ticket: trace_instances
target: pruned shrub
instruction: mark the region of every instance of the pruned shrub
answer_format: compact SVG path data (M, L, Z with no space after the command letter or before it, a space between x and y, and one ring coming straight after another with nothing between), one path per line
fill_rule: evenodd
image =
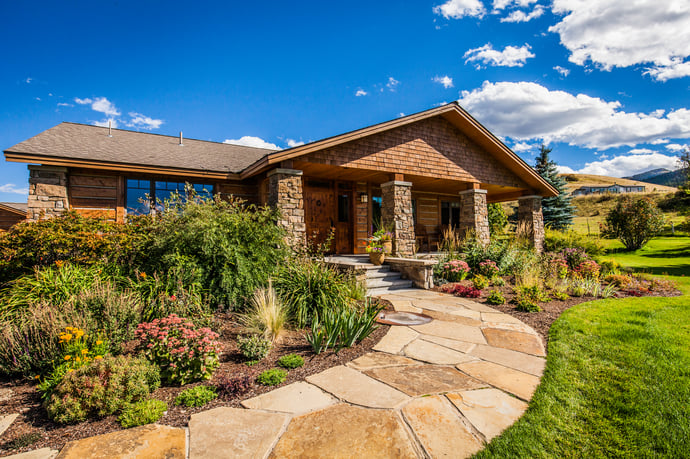
M286 380L287 376L287 372L284 370L275 368L273 369L266 370L260 374L257 378L257 382L263 385L268 386L273 386L278 385L282 383Z
M296 354L288 354L279 358L277 363L282 367L288 369L294 369L300 367L304 365L304 359L300 356Z
M488 296L486 300L487 303L493 305L500 305L505 304L506 300L503 294L498 290L492 290Z
M73 423L83 421L91 417L101 417L116 413L131 403L145 399L153 391L159 387L160 381L158 369L144 358L134 358L123 356L95 359L87 365L66 373L62 381L57 385L47 401L46 408L50 418L59 423Z
M538 285L528 286L516 287L516 296L514 300L516 304L516 309L526 312L537 312L541 310L538 304L540 302L547 301L550 299L543 290Z
M256 361L264 359L268 354L272 346L272 342L258 335L249 335L251 336L244 337L240 336L237 341L238 347L243 356L250 361Z
M142 400L126 406L118 418L120 423L123 428L129 428L148 424L156 422L164 415L167 410L167 406L166 402L160 400L151 399L147 400Z
M195 386L195 387L183 390L175 399L175 405L183 405L189 407L200 407L217 398L217 393L215 387L205 386Z
M606 218L606 222L603 228L604 237L619 239L629 251L640 249L652 238L660 233L665 222L664 216L652 199L647 197L637 198L627 196L618 201L616 205L609 213Z

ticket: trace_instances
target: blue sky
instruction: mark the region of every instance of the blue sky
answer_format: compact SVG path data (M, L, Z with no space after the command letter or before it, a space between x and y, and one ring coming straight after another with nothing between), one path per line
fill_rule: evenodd
M456 100L532 165L537 147L544 141L554 149L552 157L566 170L622 176L658 167L675 168L675 156L690 139L690 3L685 0L499 0L300 2L262 2L88 1L72 0L65 2L0 2L4 38L0 53L0 148L7 148L61 122L106 123L110 119L120 128L174 135L183 130L186 137L284 148L352 130ZM0 172L0 201L25 201L29 178L26 164L3 162Z

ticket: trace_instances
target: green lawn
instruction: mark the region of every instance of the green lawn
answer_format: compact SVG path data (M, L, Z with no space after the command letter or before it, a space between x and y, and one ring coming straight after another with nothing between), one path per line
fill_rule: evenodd
M556 457L690 457L690 277L690 237L677 238L658 238L642 250L629 254L616 252L609 256L628 266L648 272L673 274L684 296L672 298L635 298L601 300L581 304L567 311L556 321L551 329L546 371L527 412L518 422L489 444L477 457L523 458Z

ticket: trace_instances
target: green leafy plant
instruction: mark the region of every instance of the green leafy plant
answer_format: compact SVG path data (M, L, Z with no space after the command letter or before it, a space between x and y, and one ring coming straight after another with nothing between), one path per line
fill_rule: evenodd
M661 232L666 219L653 200L647 197L635 199L629 196L620 200L607 216L605 225L602 229L605 237L619 239L629 251L640 249L653 237Z
M486 300L488 304L496 305L500 305L505 304L506 301L504 296L500 291L496 290L492 290L488 296Z
M46 403L46 408L50 418L59 423L76 423L95 416L101 417L115 413L133 402L145 399L151 392L159 387L160 383L158 368L150 363L144 358L134 358L123 356L112 357L107 356L101 359L92 360L85 366L66 372L62 380L52 392Z
M529 286L516 287L516 298L515 296L516 309L527 312L537 312L541 310L538 304L539 302L548 301L549 298L543 290L537 285Z
M271 341L257 335L252 335L247 337L239 336L237 341L239 350L246 359L250 361L258 361L264 359L268 354L272 346Z
M606 246L603 240L597 236L580 233L572 230L566 231L560 231L546 228L545 232L544 249L547 252L560 252L567 248L572 248L579 249L593 256L605 254Z
M570 297L566 292L558 290L554 290L551 294L552 297L560 301L566 301L571 298Z
M376 319L383 306L367 298L362 307L354 307L343 309L339 311L330 311L326 310L312 322L311 333L305 337L311 345L317 355L331 347L337 352L344 347L350 347L357 342L366 338L377 328Z
M520 311L527 312L538 312L542 310L538 303L532 300L527 297L519 297L515 299L516 303L516 309Z
M475 289L481 290L489 286L490 281L489 280L489 279L484 276L480 274L473 276L472 281L473 285Z
M249 310L240 316L240 321L250 332L260 334L274 342L278 337L282 331L288 319L288 309L278 297L272 285L272 283L269 279L268 289L258 289L254 294L251 301Z
M167 405L164 401L152 399L138 401L135 403L127 405L123 410L118 419L123 428L129 428L148 424L156 422L164 415L167 410Z
M279 359L277 363L282 367L288 369L292 369L300 367L304 365L304 359L300 356L296 354L290 354L283 356Z
M257 382L263 385L268 386L273 386L278 385L282 383L286 380L287 376L287 372L284 370L275 368L273 369L266 370L260 374L257 378Z
M184 390L175 398L175 405L184 405L188 407L200 407L205 405L212 400L216 399L218 396L215 387L207 386L195 386L195 387Z
M505 285L506 283L505 279L501 276L497 275L491 278L491 283L493 286L500 287Z
M206 327L198 328L190 321L171 314L170 316L147 323L139 324L136 334L141 343L139 348L148 359L160 367L163 380L167 382L182 385L202 379L210 379L214 371L219 365L218 355L221 350L221 344L216 340L219 335Z

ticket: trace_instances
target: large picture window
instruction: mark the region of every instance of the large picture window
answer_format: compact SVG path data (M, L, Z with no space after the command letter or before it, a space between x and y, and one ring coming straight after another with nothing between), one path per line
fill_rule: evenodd
M134 215L148 214L151 210L149 203L146 199L147 194L152 203L156 203L156 207L159 208L161 203L170 198L171 194L177 192L184 197L186 182L161 181L134 179L126 179L126 213ZM213 193L213 185L207 184L193 183L192 185L197 195L205 197L212 197Z

